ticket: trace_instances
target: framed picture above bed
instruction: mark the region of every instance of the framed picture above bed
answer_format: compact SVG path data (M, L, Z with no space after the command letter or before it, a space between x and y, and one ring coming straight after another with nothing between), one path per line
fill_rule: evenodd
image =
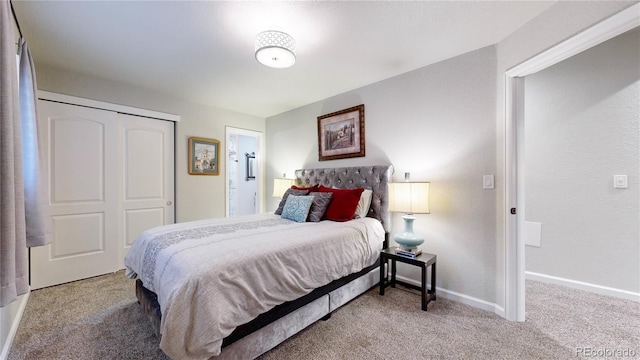
M350 108L324 115L318 117L318 139L319 161L332 160L365 156L364 105L362 104Z
M220 146L220 142L219 140L196 137L189 137L188 146L188 158L189 168L188 170L190 175L219 175L220 159L219 154Z

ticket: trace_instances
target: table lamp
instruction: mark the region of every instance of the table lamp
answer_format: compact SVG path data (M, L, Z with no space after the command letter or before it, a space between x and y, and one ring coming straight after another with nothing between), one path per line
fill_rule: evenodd
M416 250L424 241L423 237L414 233L413 228L413 223L416 217L412 214L420 213L429 214L429 182L402 182L400 183L388 183L389 205L389 211L394 212L404 212L404 232L394 235L395 242L398 243L403 250Z
M274 178L274 184L273 197L280 198L282 198L287 189L288 189L293 185L294 181L293 179L279 178Z

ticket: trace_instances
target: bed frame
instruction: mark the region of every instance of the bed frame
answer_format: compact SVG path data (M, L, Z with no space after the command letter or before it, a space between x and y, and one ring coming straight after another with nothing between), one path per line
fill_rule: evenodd
M319 319L327 320L333 311L374 286L379 282L378 270L379 258L375 263L359 272L334 281L298 299L284 303L259 316L253 320L237 328L223 340L223 350L218 359L231 358L254 358L267 351ZM385 237L383 248L387 248L390 229L390 218L387 208L388 199L387 187L394 169L390 164L384 166L371 166L313 169L300 169L295 172L297 185L304 186L323 185L327 187L344 188L365 188L373 191L372 200L368 216L380 220L385 231ZM136 282L136 295L138 300L151 322L157 336L160 337L161 310L155 293L145 288L142 282L139 278Z

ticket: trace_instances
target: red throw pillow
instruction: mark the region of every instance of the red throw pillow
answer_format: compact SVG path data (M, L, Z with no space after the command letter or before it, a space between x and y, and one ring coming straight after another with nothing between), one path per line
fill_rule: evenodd
M307 190L310 192L318 192L319 187L318 185L314 185L310 187L299 187L295 185L293 185L292 184L291 189L300 190Z
M328 208L325 213L324 218L329 220L341 222L352 220L354 217L361 194L364 190L363 188L351 189L340 189L328 188L321 185L319 188L319 192L329 192L333 193L331 201Z

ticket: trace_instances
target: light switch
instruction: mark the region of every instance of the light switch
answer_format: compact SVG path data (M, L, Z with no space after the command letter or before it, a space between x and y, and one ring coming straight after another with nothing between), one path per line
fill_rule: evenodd
M628 188L628 184L627 175L614 175L614 188L624 189Z
M494 175L484 175L483 178L483 189L493 189L495 188L494 183Z

